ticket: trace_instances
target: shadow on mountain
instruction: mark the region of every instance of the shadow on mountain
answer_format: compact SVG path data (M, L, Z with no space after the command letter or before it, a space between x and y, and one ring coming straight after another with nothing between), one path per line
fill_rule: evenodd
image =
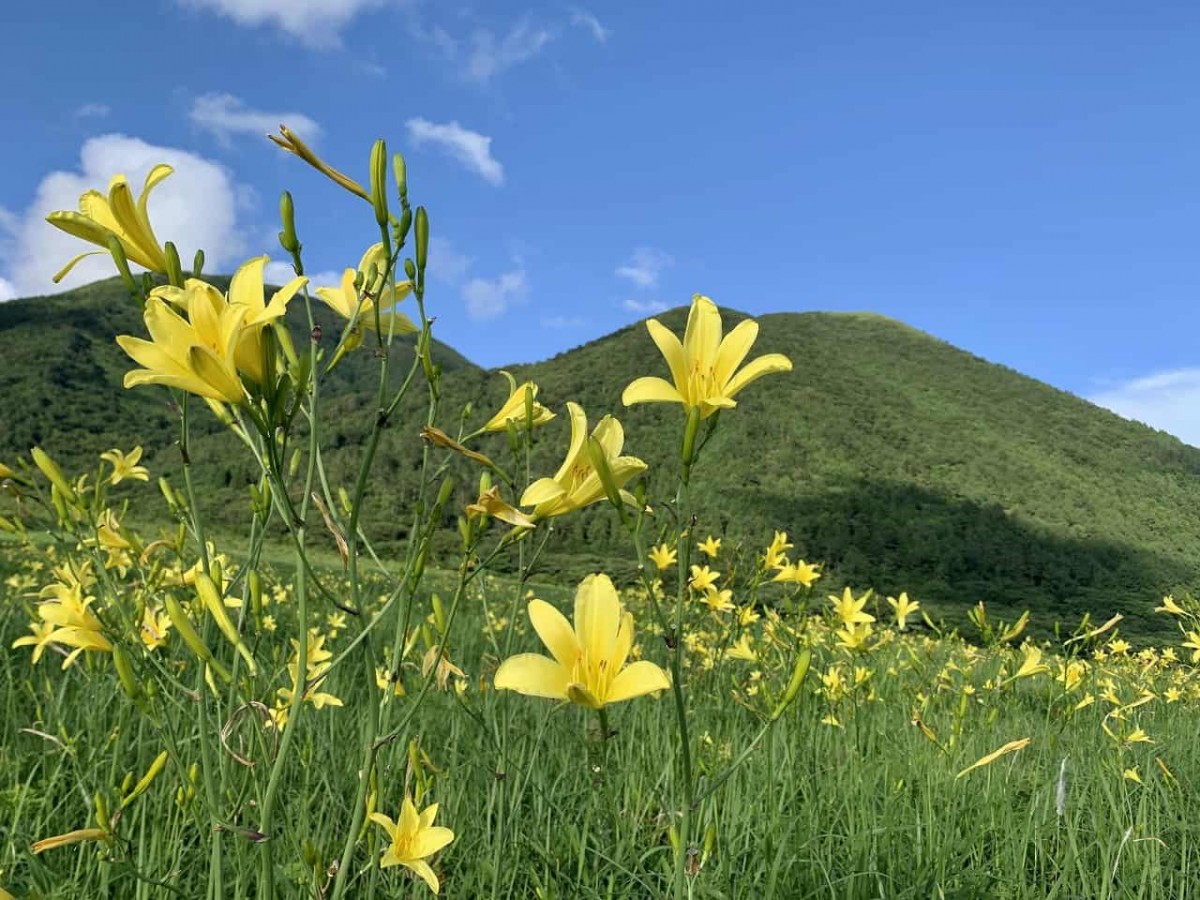
M1044 634L1056 620L1072 628L1086 611L1103 619L1118 611L1124 613L1128 631L1170 631L1171 625L1152 611L1163 594L1191 581L1195 574L1186 563L1123 544L1092 538L1066 538L1010 514L1000 505L947 497L914 486L861 479L849 479L786 499L761 488L748 488L729 498L730 505L756 507L786 530L806 559L823 561L837 580L895 595L902 591L943 610L960 610L981 600L1004 615L1030 608L1036 628ZM1120 609L1114 608L1113 597L1126 598ZM950 621L962 625L960 613Z

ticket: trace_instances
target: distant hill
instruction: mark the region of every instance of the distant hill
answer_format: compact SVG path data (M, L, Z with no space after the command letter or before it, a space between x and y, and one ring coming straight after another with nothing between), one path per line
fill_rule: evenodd
M774 528L788 531L804 558L827 561L830 588L844 581L912 595L941 609L984 601L1001 609L1032 608L1043 624L1087 611L1126 613L1132 631L1164 626L1150 611L1160 594L1193 586L1200 570L1200 450L879 315L788 313L762 316L760 338L751 355L774 351L790 355L796 371L766 378L748 389L722 421L697 470L698 531L766 543ZM165 392L120 387L128 362L111 338L117 333L141 333L140 312L115 279L55 296L0 303L0 398L0 460L39 444L69 462L82 463L104 448L143 443L155 474L174 472L178 460ZM627 451L648 461L651 503L664 500L677 464L682 411L674 405L619 406L620 391L634 376L667 372L641 323L542 362L508 368L541 384L540 400L561 411L566 400L579 400L593 422L610 410L626 425ZM362 350L341 366L323 395L332 418L326 441L330 478L348 486L369 421L378 362ZM412 497L421 448L416 405L399 413L381 445L377 486L365 526L388 541L403 540L405 500ZM196 443L197 474L215 520L230 530L244 518L246 487L254 473L230 439L214 428ZM548 571L571 574L629 556L613 516L601 514L560 519ZM443 345L437 355L450 373L439 422L453 431L463 403L474 401L476 422L504 398L504 382ZM533 477L554 472L566 444L565 415L540 431ZM675 309L658 318L681 333L687 310ZM403 369L408 350L400 347L393 371ZM507 453L499 437L487 451ZM727 328L742 317L725 310ZM334 322L323 316L327 336L335 333Z

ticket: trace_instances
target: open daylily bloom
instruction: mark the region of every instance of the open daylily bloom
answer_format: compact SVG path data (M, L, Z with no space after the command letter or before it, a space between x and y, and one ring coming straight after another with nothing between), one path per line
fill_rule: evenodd
M532 408L532 426L543 425L556 417L554 413L535 400L539 389L538 385L531 381L527 381L518 386L514 377L508 372L501 369L500 374L506 378L510 387L510 395L497 413L479 430L486 432L506 431L508 421L512 421L519 427L523 426L526 420L525 399L527 390L532 392L533 401Z
M188 278L183 287L163 286L152 291L143 316L152 340L148 341L128 335L118 336L117 342L128 355L144 367L127 372L124 380L125 388L154 383L175 387L214 401L241 403L247 396L240 376L261 385L270 374L265 371L264 332L271 322L285 315L287 304L308 281L304 277L295 278L264 302L263 273L268 257L252 258L237 269L227 296L205 281Z
M236 368L259 385L265 381L263 331L271 322L284 316L288 302L308 283L307 276L295 277L273 294L269 302L265 302L264 271L269 258L264 255L249 260L237 269L230 283L227 301L230 306L244 308L246 312L239 334L234 357Z
M527 528L536 528L535 522L526 515L503 500L500 496L498 486L494 486L481 493L475 503L467 505L466 509L468 516L472 518L482 515L488 515L501 521L516 527Z
M71 259L52 279L57 284L83 258L107 251L109 236L117 236L129 261L156 272L165 272L167 267L165 254L152 229L147 212L147 203L151 190L174 171L170 165L158 164L147 174L142 192L135 203L125 176L119 173L110 180L108 198L95 189L85 192L79 200L80 211L55 211L47 216L47 222L67 233L99 246L102 250L82 253Z
M531 623L553 658L531 653L513 656L502 663L493 681L497 690L511 690L530 696L569 701L593 709L670 688L668 675L652 662L641 660L626 666L634 638L633 614L624 610L612 581L604 574L588 575L578 587L575 599L574 626L552 605L539 599L530 600L528 611Z
M83 588L79 583L69 584L55 583L41 592L47 599L38 605L37 611L40 622L30 624L32 634L17 638L11 647L34 646L32 663L38 662L46 646L56 644L74 647L61 666L66 670L84 650L112 652L112 645L104 634L101 622L89 608L95 598L83 595Z
M600 476L593 465L588 450L587 420L584 410L577 403L569 402L567 406L571 425L571 439L566 459L554 477L538 479L526 489L520 501L521 506L534 506L532 517L537 519L561 515L607 498L606 492ZM630 479L646 469L646 464L639 458L620 456L624 441L624 433L619 421L606 415L591 433L601 449L615 485L626 503L636 503L632 495L621 489Z
M101 453L99 458L110 463L113 470L109 478L109 483L115 485L126 479L145 481L149 481L149 472L147 468L139 464L144 449L138 444L127 455L116 448Z
M362 342L364 329L376 330L375 307L379 305L379 326L384 335L390 332L397 335L416 333L419 329L409 318L393 308L411 292L412 286L410 281L398 281L393 290L384 268L387 261L385 250L380 242L367 248L356 269L346 268L339 287L321 287L316 290L317 296L342 318L355 320L355 328L345 342L343 353L357 348ZM361 292L355 288L356 272L362 272L364 280ZM372 284L365 283L373 267L376 273Z
M128 388L147 384L164 384L212 400L237 404L243 401L245 393L234 362L245 308L229 306L214 287L190 278L184 288L158 289L148 298L144 313L144 320L151 337L149 341L128 335L117 336L117 342L132 359L143 367L126 372L123 385ZM187 319L175 310L175 304L187 310Z
M647 320L647 330L667 361L674 384L658 377L642 377L627 385L621 400L626 406L646 402L679 402L687 409L698 407L704 419L720 409L736 407L735 395L755 380L770 373L791 371L792 365L789 359L781 354L768 354L757 358L738 370L757 337L758 325L752 320L744 320L723 338L721 316L716 304L707 297L697 294L693 298L683 341L654 318Z
M406 794L398 823L382 813L372 812L369 818L386 830L390 842L380 862L382 868L401 865L409 869L425 881L434 894L440 893L440 882L426 859L455 840L454 832L449 828L432 825L438 810L438 804L432 804L419 814L411 798Z

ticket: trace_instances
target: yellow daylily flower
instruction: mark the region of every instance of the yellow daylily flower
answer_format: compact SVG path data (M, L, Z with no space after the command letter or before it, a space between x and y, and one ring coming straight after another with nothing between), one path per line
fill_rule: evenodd
M774 582L795 583L810 588L815 581L821 577L817 564L809 564L801 560L794 565L784 559L772 581Z
M506 431L508 421L513 421L517 427L522 427L526 420L525 400L527 391L531 392L534 400L532 407L532 424L536 426L544 424L556 417L555 413L536 401L539 386L530 380L518 386L512 374L501 369L500 374L504 376L509 383L510 391L509 396L503 405L479 431L486 432Z
M418 814L411 797L406 794L398 823L382 813L371 812L370 820L383 827L389 838L389 844L379 864L383 868L398 865L408 868L423 880L436 895L440 890L440 881L426 860L455 839L454 832L448 828L432 825L438 810L438 804L432 804Z
M338 315L345 319L354 321L354 326L339 350L339 354L352 351L362 344L365 329L376 330L376 305L379 309L379 327L383 334L392 333L396 335L411 334L420 330L408 317L394 308L401 301L412 291L412 283L406 280L397 282L393 291L385 268L387 261L386 252L381 242L366 249L356 269L346 268L338 287L320 287L316 289L317 296ZM356 275L360 271L364 277L361 291L355 287ZM376 274L369 285L366 280L373 268Z
M693 298L683 341L654 318L647 320L647 329L668 364L674 384L659 377L640 377L624 389L622 400L626 406L646 402L678 402L689 408L698 407L704 419L720 409L736 407L735 395L758 378L771 373L791 371L792 365L789 359L781 354L768 354L755 359L738 371L758 335L758 323L748 319L742 322L723 338L721 316L716 304L707 297L697 294Z
M659 571L664 571L669 567L674 565L677 559L677 551L675 547L670 546L666 543L662 543L652 548L647 555L649 559L653 562Z
M1154 612L1164 612L1175 615L1185 615L1185 611L1176 601L1172 595L1163 596L1162 605L1154 608Z
M94 598L84 596L81 585L76 583L71 585L54 584L42 592L50 598L39 604L37 611L41 624L30 625L33 634L18 638L11 647L32 645L34 649L33 662L37 663L46 645L60 644L76 648L63 660L62 669L67 669L84 650L111 652L112 645L104 634L101 622L89 608Z
M533 506L532 518L538 519L561 515L605 499L606 491L599 474L594 467L588 451L587 419L584 410L577 403L569 402L567 406L571 425L571 440L566 458L554 477L538 479L526 489L520 501L520 506ZM590 434L600 447L615 485L625 502L632 504L636 502L628 492L621 490L624 484L646 469L646 464L637 458L620 455L624 442L624 432L619 422L611 416L605 416Z
M126 455L116 448L100 453L100 459L109 462L113 470L108 479L110 484L115 486L125 479L149 481L149 472L147 468L138 464L143 454L143 449L140 445L135 447Z
M271 295L270 302L265 302L264 270L270 258L264 255L247 261L237 269L230 283L227 301L230 307L246 309L235 350L234 361L237 369L257 384L263 384L267 375L272 374L265 372L264 340L263 331L275 320L285 316L287 305L308 282L308 278L304 276L294 278Z
M141 194L135 203L125 176L119 173L110 180L108 198L95 189L84 192L79 201L80 212L56 211L47 215L47 221L61 230L98 246L101 250L82 253L71 259L52 279L56 283L62 280L79 261L85 257L108 251L108 239L114 235L120 242L128 260L154 272L165 273L167 266L165 254L154 233L148 217L147 203L151 190L174 171L170 165L158 164L147 174Z
M711 559L715 559L719 552L721 543L721 539L710 536L704 541L697 544L698 550L706 555Z
M886 598L888 603L893 609L895 615L898 628L902 631L906 630L908 617L912 615L921 608L918 601L910 601L906 592L902 592L898 599L890 596Z
M787 532L775 531L772 542L768 547L764 557L764 568L769 569L776 569L781 568L788 564L786 557L786 551L794 547L788 540Z
M539 599L530 600L528 612L532 625L554 658L531 653L520 654L504 661L495 675L494 684L498 690L513 690L524 695L570 701L592 709L670 688L668 675L651 661L642 660L626 665L634 640L633 614L624 610L612 581L604 574L588 575L577 588L574 611L574 627L555 607Z
M149 341L128 335L119 335L116 340L124 352L143 367L126 372L123 383L127 389L146 384L163 384L215 401L239 404L245 399L245 390L238 375L235 360L241 328L247 311L244 307L227 305L217 289L201 281L189 279L184 288L157 288L148 299L144 312L144 320L151 337ZM188 311L186 318L174 309L176 304Z
M717 581L720 577L721 572L711 569L706 565L702 567L694 564L690 567L691 575L689 583L693 590L699 592L704 592L714 588Z
M844 625L849 626L874 622L876 618L863 610L872 593L871 589L857 599L853 597L851 589L847 586L841 596L829 594L829 599L833 605L833 613Z

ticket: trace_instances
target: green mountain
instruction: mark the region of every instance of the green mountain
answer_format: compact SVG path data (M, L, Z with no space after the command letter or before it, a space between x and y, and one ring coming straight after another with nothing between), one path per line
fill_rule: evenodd
M752 354L775 351L790 355L796 370L759 381L740 396L737 410L724 413L695 473L698 532L766 544L774 529L787 530L802 557L827 562L825 585L872 585L884 593L906 591L937 609L986 601L1000 610L1034 609L1036 622L1124 611L1134 632L1163 626L1150 611L1160 595L1195 584L1200 553L1200 450L886 318L867 314L790 313L761 316L761 336ZM0 347L9 363L0 374L0 460L39 444L70 465L88 465L100 449L143 443L152 472L169 475L179 468L166 392L120 387L128 362L113 342L115 333L141 333L140 312L115 279L56 296L0 303ZM619 406L622 387L640 374L666 374L665 365L640 323L540 363L508 368L541 384L541 400L559 411L567 399L581 402L593 422L610 410L626 425L626 452L647 460L650 504L671 498L683 415L676 405ZM371 417L378 362L363 349L341 366L325 391L327 466L332 483L349 485ZM386 544L405 538L405 503L414 496L423 392L417 391L384 435L366 528ZM197 477L213 520L232 534L245 520L247 486L255 474L232 440L212 422L196 443ZM574 574L630 555L613 514L600 511L558 520L547 573ZM449 373L439 424L455 432L464 402L473 402L475 423L491 413L507 392L502 380L441 345L436 354ZM532 475L553 474L566 447L566 416L539 430ZM681 333L687 310L677 308L659 319ZM393 373L401 373L412 351L404 345L393 352ZM502 437L482 449L501 458L507 453ZM335 322L322 318L324 334L335 334ZM726 328L743 317L726 310Z

